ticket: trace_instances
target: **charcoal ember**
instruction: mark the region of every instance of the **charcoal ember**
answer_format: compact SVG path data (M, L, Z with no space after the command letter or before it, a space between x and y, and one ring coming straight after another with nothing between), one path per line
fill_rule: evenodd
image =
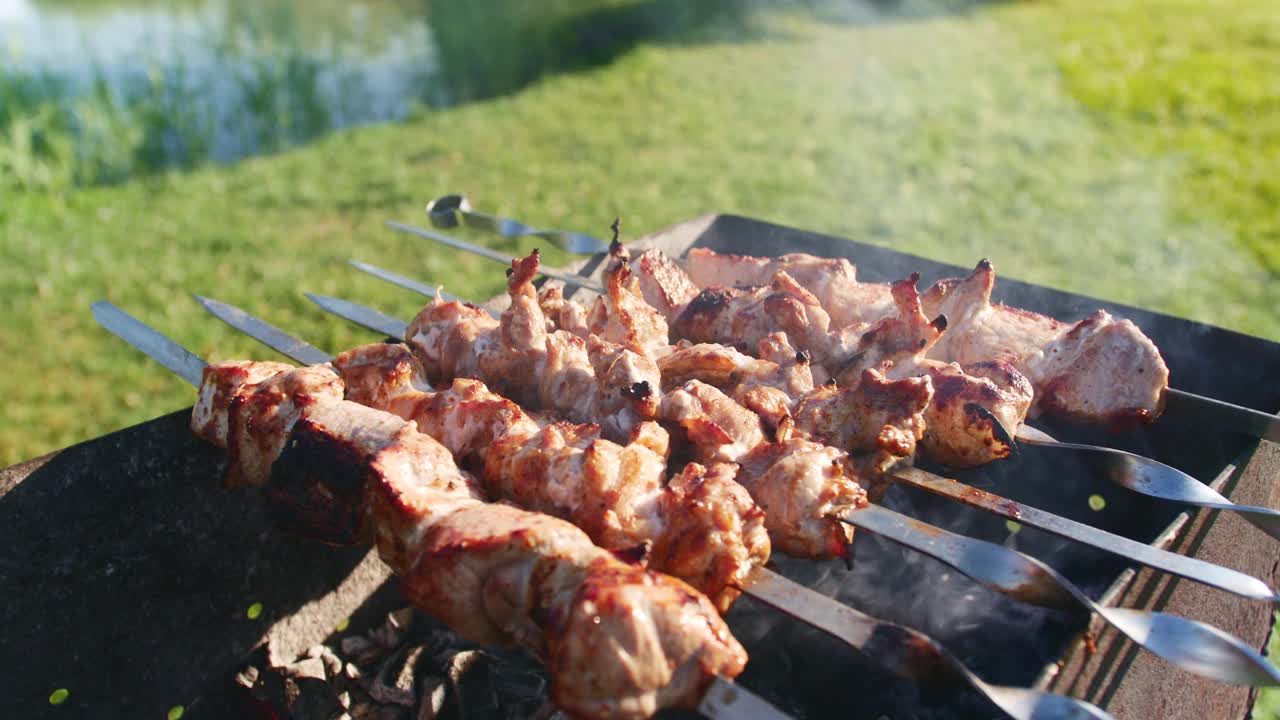
M502 718L500 704L492 682L485 653L478 650L464 650L455 653L446 660L445 673L457 699L460 716L469 720L498 720Z
M389 649L395 647L367 637L355 635L343 638L341 642L341 649L347 659L359 665L369 665L383 658Z
M546 688L547 682L544 676L537 673L518 670L499 672L494 673L493 681L497 692L504 697L509 697L514 701L532 700L541 698Z
M359 668L353 663L347 662L344 667L344 675L348 680L355 681L359 681L363 676L363 674Z
M400 633L407 633L411 626L414 616L414 610L410 605L388 614L387 619L388 624Z
M406 707L414 707L416 700L416 689L415 678L416 666L427 649L423 646L414 646L392 656L383 664L369 686L368 690L371 696L380 703L400 705Z
M389 616L382 626L375 628L368 633L368 637L371 642L385 650L391 650L399 647L402 642L402 633L397 629Z
M236 675L235 682L239 685L246 688L254 688L258 681L260 672L256 666L252 665L248 665Z
M287 705L290 717L296 720L329 720L344 711L332 687L322 677L318 679L306 677L287 678L285 682Z
M443 712L447 698L447 684L444 678L431 676L420 679L421 692L417 720L436 720Z

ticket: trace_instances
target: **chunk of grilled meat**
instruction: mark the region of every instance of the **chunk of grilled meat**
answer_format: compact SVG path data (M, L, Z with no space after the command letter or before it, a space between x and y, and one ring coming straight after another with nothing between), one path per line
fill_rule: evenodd
M959 467L971 467L1008 456L1013 451L1008 439L1024 420L1033 396L1031 384L1009 364L1001 362L985 362L964 366L931 359L927 355L932 346L949 332L948 317L939 316L930 322L924 313L916 284L918 277L914 275L890 286L898 314L884 318L857 337L856 343L846 349L847 359L838 365L837 379L842 382L855 382L868 369L880 369L890 380L926 375L932 382L933 398L924 414L925 430L922 447L931 458L942 463Z
M563 287L558 285L546 284L538 293L538 302L543 314L548 318L548 327L564 330L572 334L585 338L589 335L588 310L583 305L564 296Z
M583 531L566 522L506 505L485 504L473 480L455 466L448 450L399 417L326 395L334 385L322 370L226 362L207 368L192 426L200 436L214 442L240 432L265 434L261 454L239 476L266 484L279 513L295 515L293 525L330 542L375 539L380 555L402 577L406 594L415 604L477 643L521 646L542 658L552 678L552 698L571 716L583 718L645 718L666 707L694 707L714 676L737 676L747 657L707 599L679 580L624 563L592 543ZM234 405L249 397L278 399L274 421L265 427L234 411ZM269 457L271 473L264 479L257 469ZM296 395L280 395L286 387Z
M800 438L758 445L742 459L742 472L737 476L764 510L770 531L777 538L776 545L779 550L798 557L844 557L853 534L852 527L839 520L844 513L867 505L867 495L855 478L855 471L848 455L830 446Z
M995 279L994 267L984 259L968 277L938 281L923 294L923 302L929 313L945 313L950 322L948 332L931 348L930 357L967 364L990 360L1007 362L1027 377L1036 391L1032 414L1048 414L1124 428L1136 423L1150 423L1163 411L1169 372L1156 346L1130 320L1117 320L1101 309L1073 325L1043 315L990 302Z
M599 418L610 418L603 425L607 438L624 442L639 423L654 416L657 399L641 391L646 382L656 389L658 373L655 362L637 351L591 336L584 338L561 329L548 330L548 323L532 283L540 261L536 252L525 258L514 261L507 285L511 303L498 321L474 306L437 299L427 305L407 328L405 339L421 361L431 382L447 382L455 378L477 378L499 393L535 410L546 410L573 422L592 422Z
M915 287L918 275L874 291L854 281L852 266L844 261L826 261L806 256L789 256L778 261L723 255L701 251L694 254L704 280L757 281L763 272L772 271L769 287L744 288L706 287L678 313L670 329L679 338L697 343L727 343L750 354L768 337L766 330L779 328L812 360L811 371L817 383L834 377L844 386L857 388L867 369L876 369L892 382L916 376L929 376L937 399L925 410L922 450L937 462L962 467L985 463L1008 455L1013 450L1006 440L1025 418L1030 385L1009 365L969 372L970 368L926 360L925 354L946 328L945 317L931 322L923 317ZM811 287L833 298L839 289L861 292L874 300L875 309L864 316L883 313L886 294L894 313L879 317L875 323L835 327ZM781 399L773 391L762 391L751 404L767 418L778 418ZM679 269L666 266L663 275L647 278L649 286L682 286L670 279ZM825 271L835 272L841 280L820 283L816 276ZM808 282L800 283L788 273L798 271ZM902 440L914 433L909 431L898 435ZM662 364L677 367L670 358Z
M1114 318L1101 309L1077 323L1065 323L1043 315L989 301L996 277L991 262L983 260L968 277L939 280L924 293L924 309L930 317L945 315L951 324L929 357L968 366L984 362L1006 362L1026 377L1036 391L1031 415L1047 414L1119 428L1152 421L1162 412L1168 385L1168 370L1157 348L1131 321ZM844 259L831 259L799 254L768 258L721 254L697 248L690 250L686 263L688 278L699 287L766 285L777 271L785 271L816 296L836 329L872 324L895 311L890 284L857 282L854 267ZM651 257L645 267L662 267L662 273L646 276L641 268L641 286L655 298L684 286L678 268Z
M893 302L887 285L880 283L861 283L856 280L856 267L845 258L823 258L803 253L792 253L770 258L718 253L704 248L691 248L685 262L691 284L698 287L720 286L745 287L768 285L778 272L785 272L814 295L830 316L832 325L837 328L872 323L893 311ZM668 280L652 283L664 287L679 286L679 280ZM673 273L666 268L668 278Z
M522 382L542 388L538 407L571 426L593 413L601 413L604 438L577 430L548 430L547 447L539 448L537 454L516 454L522 467L535 467L534 459L551 452L564 459L587 451L579 446L589 434L592 445L611 439L658 435L644 420L659 415L678 426L700 448L702 461L711 464L734 460L765 440L758 417L714 388L696 385L659 397L660 376L650 352L659 352L661 333L656 313L645 304L635 285L626 280L629 271L625 262L613 264L613 294L594 311L597 328L646 351L645 355L590 335L586 341L560 329L546 335L564 339L555 345L548 341L546 358L525 366ZM511 342L534 346L524 340L546 330L545 317L531 289L525 287L538 259L534 256L514 262L509 288L513 304L503 316L504 327L526 329L517 335L505 334L492 341L494 355L500 355L502 346ZM418 316L429 320L409 330L410 345L426 356L434 352L420 347L426 337L446 345L448 334L427 328L432 311L430 307ZM593 377L598 392L562 390L550 394L545 388L573 379L583 389ZM751 549L759 542L748 536L736 542L748 551L739 557L763 557L763 553ZM745 529L757 526L744 515L749 503L723 512L744 517L740 523ZM796 522L779 525L779 533L808 529ZM828 509L822 504L807 507L818 518ZM728 498L738 495L727 488L712 497ZM448 363L429 358L428 366L448 367ZM720 601L722 596L712 587L700 587ZM792 546L824 546L828 543L794 542ZM550 471L543 468L536 476L546 477ZM515 473L514 465L500 472Z
M766 562L771 548L762 515L746 491L727 477L715 476L699 481L697 493L676 479L665 483L666 432L653 423L643 423L634 430L636 441L621 445L602 438L600 426L556 421L543 426L514 403L495 394L478 381L457 378L448 390L432 391L411 352L402 345L377 344L344 352L333 361L346 381L348 399L397 413L446 445L465 464L476 467L488 492L527 508L572 521L601 546L621 552L649 544L652 566L693 583L726 610L751 569Z
M764 286L743 289L718 286L705 287L678 312L671 323L670 330L674 337L696 343L719 343L733 346L748 353L752 352L774 332L784 332L795 346L813 352L817 360L824 358L830 342L830 318L815 297L786 273L780 271Z
M610 247L611 258L604 270L606 293L598 298L589 316L589 331L605 340L640 354L656 359L669 352L668 324L664 315L646 301L632 272L630 254L621 243L616 242Z
M697 381L713 386L758 416L774 435L788 437L794 433L830 444L846 452L875 452L879 457L866 467L886 468L898 459L912 455L926 427L924 417L932 396L932 383L927 377L912 377L889 380L875 369L868 369L848 385L814 387L808 353L794 351L784 334L778 333L768 337L758 353L763 357L755 358L719 344L683 345L659 362L665 383ZM665 408L664 419L677 421L676 407ZM703 404L726 401L707 395ZM729 415L732 410L721 410L721 414ZM707 431L701 436L710 439Z
M661 250L651 249L644 251L632 261L632 267L640 290L645 300L666 318L670 320L699 293L699 287L693 283L683 269ZM736 283L707 283L707 285L717 285L732 287ZM761 282L750 285L762 285L767 283Z

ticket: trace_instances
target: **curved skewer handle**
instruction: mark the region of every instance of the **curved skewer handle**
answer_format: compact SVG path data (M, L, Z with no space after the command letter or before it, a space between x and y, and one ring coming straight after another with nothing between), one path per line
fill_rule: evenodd
M1236 504L1212 488L1186 473L1156 460L1117 449L1100 446L1061 442L1036 429L1024 425L1019 428L1016 439L1024 445L1081 453L1098 471L1101 476L1118 485L1148 496L1197 506L1235 512L1273 538L1280 540L1280 510Z

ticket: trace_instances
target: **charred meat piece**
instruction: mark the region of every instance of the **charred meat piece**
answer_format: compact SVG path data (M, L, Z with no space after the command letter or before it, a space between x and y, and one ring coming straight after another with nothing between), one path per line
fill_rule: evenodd
M986 361L1005 361L1025 375L1036 391L1032 414L1048 414L1120 427L1152 422L1163 410L1169 372L1157 348L1131 321L1115 319L1102 309L1073 325L1038 314L989 301L995 280L994 267L985 259L965 278L938 281L923 294L923 303L930 313L945 313L951 322L947 332L932 349L929 356L963 365Z
M853 529L838 519L843 513L867 505L866 494L856 480L846 454L830 446L803 439L791 439L782 442L761 444L744 457L738 478L765 512L766 524L778 550L799 557L843 557L852 538Z
M823 358L829 343L830 318L814 296L784 272L778 272L766 286L744 289L715 286L706 287L679 311L670 328L672 336L696 343L719 343L733 346L746 352L753 352L767 337L776 332L784 332L796 346L817 353Z

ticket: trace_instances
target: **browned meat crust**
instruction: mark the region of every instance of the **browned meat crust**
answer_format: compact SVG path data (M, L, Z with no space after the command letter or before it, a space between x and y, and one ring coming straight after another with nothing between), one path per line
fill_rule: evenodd
M964 364L988 360L1003 360L1025 375L1037 392L1032 414L1043 413L1118 427L1151 422L1162 412L1168 387L1168 369L1155 345L1129 320L1117 320L1101 309L1073 325L1038 314L989 301L995 278L994 267L985 259L966 278L938 281L924 293L923 300L930 312L946 313L952 325L930 353L932 357Z

